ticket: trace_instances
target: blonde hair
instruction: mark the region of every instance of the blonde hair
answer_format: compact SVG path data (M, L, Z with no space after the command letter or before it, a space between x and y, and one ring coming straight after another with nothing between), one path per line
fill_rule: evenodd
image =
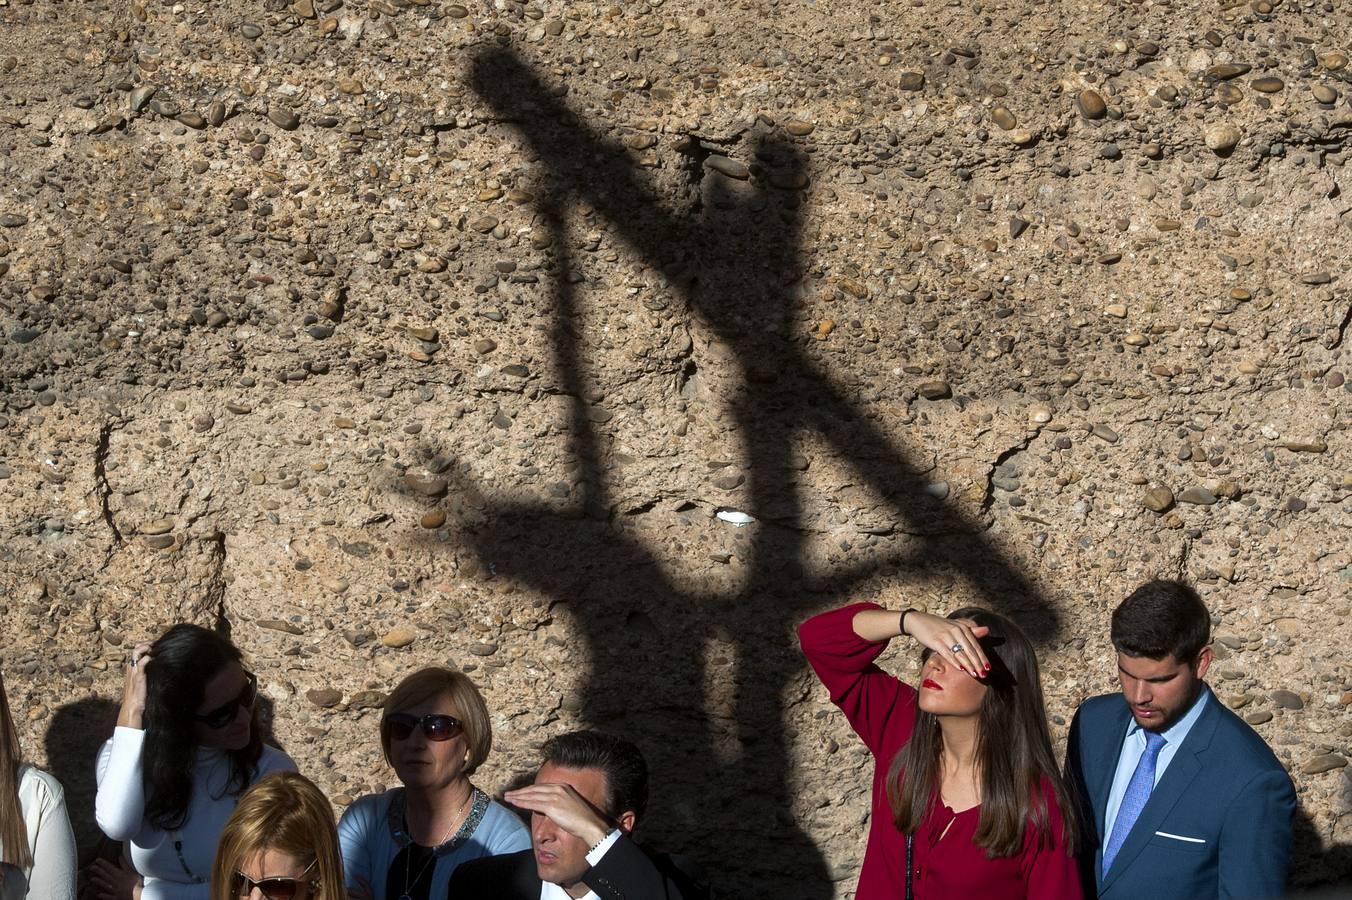
M234 877L248 857L266 850L282 852L292 856L303 866L315 863L307 877L315 888L309 896L314 900L346 900L346 890L332 807L326 797L311 781L295 772L275 772L259 780L243 794L221 833L212 872L210 900L237 900L232 891Z
M3 680L0 675L0 863L23 869L29 868L33 862L18 793L22 755L17 732L12 719L6 697Z
M478 689L466 674L442 667L426 667L404 678L389 695L384 705L380 733L381 745L387 762L390 762L391 734L386 718L395 713L402 712L425 701L442 696L449 697L455 708L470 751L464 770L466 777L471 776L490 754L492 743L492 731L487 706Z

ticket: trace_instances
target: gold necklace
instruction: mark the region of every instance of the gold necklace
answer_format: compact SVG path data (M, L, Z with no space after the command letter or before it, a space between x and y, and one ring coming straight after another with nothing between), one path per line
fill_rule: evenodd
M475 790L471 783L468 796L454 817L450 826L440 842L430 848L432 852L428 860L424 862L416 876L410 882L409 875L410 862L412 855L412 849L416 844L410 832L409 837L410 843L405 860L405 870L404 889L398 900L412 900L410 891L436 861L437 857L436 851L448 841L455 832L458 824L464 824L459 820L474 796Z

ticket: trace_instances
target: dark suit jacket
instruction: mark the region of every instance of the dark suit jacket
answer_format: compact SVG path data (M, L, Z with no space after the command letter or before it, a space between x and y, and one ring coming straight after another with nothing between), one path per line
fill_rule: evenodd
M607 851L597 865L588 870L581 880L603 900L701 900L708 897L708 892L692 883L665 860L651 856L626 836L621 836ZM533 851L528 850L515 853L485 857L462 864L455 869L449 885L448 900L540 900L542 884L537 872Z
M1101 871L1106 807L1123 741L1131 720L1130 710L1120 693L1091 698L1081 705L1071 726L1067 756L1067 777L1078 798L1084 836L1081 860L1086 896L1112 900L1120 898L1269 898L1282 896L1286 882L1295 800L1293 782L1261 737L1212 695L1162 776L1106 875Z

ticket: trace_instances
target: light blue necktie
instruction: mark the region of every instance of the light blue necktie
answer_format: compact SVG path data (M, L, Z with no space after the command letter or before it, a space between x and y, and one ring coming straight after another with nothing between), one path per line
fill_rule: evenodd
M1155 772L1157 758L1166 741L1162 735L1149 731L1145 732L1147 745L1129 782L1121 802L1111 835L1103 853L1102 873L1106 874L1147 802L1155 784Z

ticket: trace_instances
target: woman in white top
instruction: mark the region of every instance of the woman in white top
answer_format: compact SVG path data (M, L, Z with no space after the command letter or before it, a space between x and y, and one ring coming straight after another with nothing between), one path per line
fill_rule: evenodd
M76 847L60 784L48 774L21 762L21 749L8 705L3 680L0 676L0 900L71 900L75 897Z
M358 798L344 813L337 827L349 892L353 900L445 900L452 871L462 863L485 856L516 852L531 847L530 834L518 817L471 784L470 777L488 756L492 745L491 723L484 699L466 674L431 666L406 677L387 697L380 729L381 747L404 787Z
M135 647L125 678L123 697L115 734L100 750L97 767L96 819L102 831L114 840L129 841L131 861L143 880L135 893L143 900L207 900L214 856L221 831L244 790L269 772L296 769L290 757L262 743L256 712L257 679L241 665L241 652L225 638L196 625L178 624L152 644Z

